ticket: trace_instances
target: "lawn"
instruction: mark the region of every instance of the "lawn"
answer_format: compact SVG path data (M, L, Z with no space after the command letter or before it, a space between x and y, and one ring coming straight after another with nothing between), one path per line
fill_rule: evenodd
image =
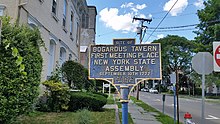
M29 114L18 117L17 120L12 124L115 124L116 119L115 110L116 109L104 109L101 111L93 112L86 110L84 110L76 112L57 112L59 113L53 112L42 112L36 111ZM121 103L120 103L118 98L117 97L115 102L114 99L112 95L109 97L108 98L107 102L108 104L112 104L116 103L118 105L119 109L119 117L121 121L121 115L122 113L120 111L121 107ZM129 124L133 124L133 121L129 113Z
M44 112L34 112L28 115L19 117L16 122L13 123L18 124L79 124L83 122L89 122L87 123L89 124L115 124L115 110L111 109L103 109L103 111L99 112L94 112L86 111L86 113L84 112L62 112L58 113L48 112L50 113Z

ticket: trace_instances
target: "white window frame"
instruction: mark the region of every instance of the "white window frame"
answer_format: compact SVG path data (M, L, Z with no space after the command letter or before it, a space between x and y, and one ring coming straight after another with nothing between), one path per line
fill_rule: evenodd
M60 56L59 57L60 61L59 65L62 66L62 65L66 60L66 55L67 53L65 48L64 47L60 47Z
M67 0L63 0L63 20L62 25L65 29L66 25L66 21L67 13L67 9L68 5Z
M56 47L56 43L55 39L50 39L49 50L49 55L48 59L49 57L48 64L48 72L47 76L51 76L54 69L55 54Z

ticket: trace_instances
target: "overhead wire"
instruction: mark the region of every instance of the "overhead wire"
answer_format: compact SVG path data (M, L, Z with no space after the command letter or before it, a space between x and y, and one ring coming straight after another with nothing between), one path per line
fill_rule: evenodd
M170 9L159 23L152 33L151 34L147 39L146 41L150 40L149 39L160 25L170 12L176 4L178 1L179 0L176 0L172 7Z

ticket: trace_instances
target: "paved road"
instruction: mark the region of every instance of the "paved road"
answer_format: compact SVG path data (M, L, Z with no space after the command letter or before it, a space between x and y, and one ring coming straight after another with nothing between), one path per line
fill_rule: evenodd
M179 98L179 109L180 115L179 113L180 121L183 122L184 122L184 115L187 111L188 112L191 114L192 114L193 121L197 124L201 124L201 111L202 107L201 100L199 99L193 99ZM220 104L214 103L207 103L206 101L205 106L205 120L203 124L220 124ZM162 98L162 94L153 94L145 92L140 92L140 100L141 100L146 103L161 111L162 113L163 107ZM173 96L170 96L166 95L165 106L165 114L167 114L172 117L174 117L174 111Z

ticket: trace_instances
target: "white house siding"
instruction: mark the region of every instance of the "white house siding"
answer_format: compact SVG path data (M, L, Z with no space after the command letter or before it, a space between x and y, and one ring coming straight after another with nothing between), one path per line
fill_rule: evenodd
M15 22L18 17L19 19L19 24L28 24L32 27L36 26L40 28L41 35L45 43L46 50L42 47L40 50L43 57L43 62L42 81L46 80L49 75L50 77L50 72L51 68L55 69L56 63L60 61L60 48L64 49L66 53L65 56L65 60L61 60L63 61L71 59L79 62L80 61L79 57L80 53L80 41L81 19L81 11L86 12L86 11L81 9L87 9L86 0L67 0L67 9L66 22L66 26L64 29L62 25L63 15L63 0L57 0L58 4L57 5L57 11L56 16L53 16L52 11L52 0L0 0L0 6L5 6L3 14L12 17L12 22ZM70 36L70 23L71 11L73 11L73 27L72 36ZM54 52L54 56L51 56L50 49L50 41L53 40L55 44L53 52ZM54 59L51 61L48 59Z

